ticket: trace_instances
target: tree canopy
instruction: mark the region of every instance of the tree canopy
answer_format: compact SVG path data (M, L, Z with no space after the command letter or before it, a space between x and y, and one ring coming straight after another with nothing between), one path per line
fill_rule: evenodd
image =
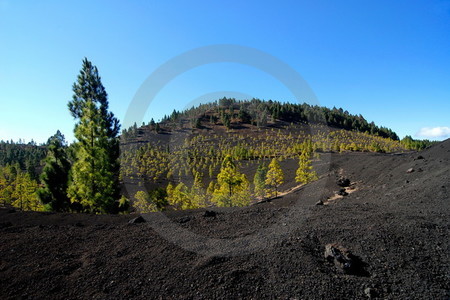
M72 168L72 180L69 186L68 193L72 203L79 205L81 210L91 212L114 212L117 206L115 202L119 199L119 142L117 137L120 127L118 119L114 117L113 113L108 111L108 105L107 94L102 84L97 68L85 58L79 76L73 86L73 99L67 104L72 115L77 121L74 132L77 140L75 147L75 161Z

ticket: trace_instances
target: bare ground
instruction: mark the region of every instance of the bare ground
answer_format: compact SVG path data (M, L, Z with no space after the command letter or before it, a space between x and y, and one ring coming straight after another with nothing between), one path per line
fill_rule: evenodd
M183 211L144 215L146 223L128 224L135 215L97 215L20 212L8 209L0 209L0 291L2 299L121 299L126 298L149 299L348 299L374 298L395 299L450 299L450 196L450 139L423 152L397 155L365 153L331 154L325 164L317 166L322 179L271 201L245 208L213 209L213 213L203 210ZM350 250L360 262L361 269L355 274L346 274L323 257L327 243L337 243ZM335 182L340 175L351 179L353 192L344 197L333 197L340 188ZM319 200L329 205L314 205ZM285 189L296 185L290 182ZM414 172L405 172L412 167Z

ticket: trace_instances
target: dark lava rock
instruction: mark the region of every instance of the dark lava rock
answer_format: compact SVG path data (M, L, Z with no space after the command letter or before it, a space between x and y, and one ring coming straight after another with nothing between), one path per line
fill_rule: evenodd
M364 293L369 299L376 298L379 296L375 289L368 287L369 288L365 288Z
M146 221L142 216L138 216L138 217L132 219L127 223L134 224L141 223L145 223Z
M203 215L203 217L216 217L217 213L213 211L207 210L206 210Z
M348 250L337 244L327 244L325 247L325 251L324 255L327 260L331 262L334 262L335 265L345 273L348 273L351 268L353 263L350 257L349 258L349 254Z
M420 155L415 159L420 160L425 158L421 155Z
M350 180L348 178L342 177L338 179L337 184L338 185L342 187L348 187L350 184Z
M342 188L342 190L341 188L337 194L342 196L346 196L349 194L347 193L345 188Z
M179 223L185 223L190 221L192 219L188 216L183 216L185 217L182 217L179 219L178 220Z
M331 244L327 244L325 247L324 257L330 262L333 262L335 266L345 274L350 274L362 276L368 276L368 272L366 272L363 268L365 264L356 256L352 254L349 250L335 243Z

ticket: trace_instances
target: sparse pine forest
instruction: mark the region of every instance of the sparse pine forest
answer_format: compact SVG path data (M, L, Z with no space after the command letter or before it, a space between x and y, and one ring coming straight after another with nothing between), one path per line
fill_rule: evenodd
M192 209L211 206L245 206L255 202L279 196L285 185L302 185L318 179L313 163L320 164L321 156L327 153L338 153L351 151L372 152L399 152L424 149L435 143L427 140L415 140L408 136L400 140L393 130L367 122L362 115L353 115L341 109L254 99L246 101L225 98L180 112L175 110L159 122L152 120L140 127L136 125L123 130L119 137L120 123L108 109L107 93L101 82L97 68L85 59L80 73L73 87L74 95L68 106L76 122L75 131L76 142L68 145L59 131L44 144L4 141L0 141L0 205L17 207L24 210L77 211L100 213L128 212L134 210L141 212Z
M284 173L293 171L284 170L278 162L284 162L284 166L296 164L295 174L287 174L297 185L306 184L319 178L313 167L313 161L320 163L321 154L333 152L338 153L351 151L372 152L401 152L431 145L431 141L418 141L414 143L405 143L405 139L400 141L397 135L389 129L376 126L373 122L369 123L361 116L352 115L341 109L332 109L304 104L281 103L274 101L265 102L257 99L249 101L238 101L234 99L223 98L213 103L205 104L180 112L174 110L170 116L166 116L157 124L153 119L139 128L135 125L123 131L121 139L121 179L129 186L138 186L138 192L127 195L134 202L147 190L151 195L154 190L166 186L167 198L158 200L168 204L168 206L152 206L154 211L164 209L190 209L211 206L243 206L268 198L277 197L284 182Z

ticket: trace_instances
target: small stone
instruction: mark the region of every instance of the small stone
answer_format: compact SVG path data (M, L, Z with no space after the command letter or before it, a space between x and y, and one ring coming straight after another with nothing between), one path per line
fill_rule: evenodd
M180 223L186 223L190 221L192 219L188 216L185 216L181 218L177 221Z
M347 193L345 188L342 188L342 190L341 188L337 194L342 196L346 196L349 194Z
M364 292L366 296L370 299L377 297L377 295L376 291L372 288L369 288L369 287L365 289Z
M203 217L216 217L217 213L213 211L207 210L206 210L203 215Z
M413 168L408 168L410 169L407 169L406 173L411 173L415 171Z
M321 200L318 201L318 203L317 201L315 205L324 205L323 201Z
M145 223L146 221L142 216L138 216L138 217L132 219L127 223L134 224L141 223Z
M347 178L342 177L338 179L337 184L338 185L342 187L348 187L350 184L350 180Z
M345 273L351 273L351 272L353 268L353 262L351 253L345 248L337 244L328 244L325 246L325 250L324 255L327 260L330 261L334 262L335 265Z

